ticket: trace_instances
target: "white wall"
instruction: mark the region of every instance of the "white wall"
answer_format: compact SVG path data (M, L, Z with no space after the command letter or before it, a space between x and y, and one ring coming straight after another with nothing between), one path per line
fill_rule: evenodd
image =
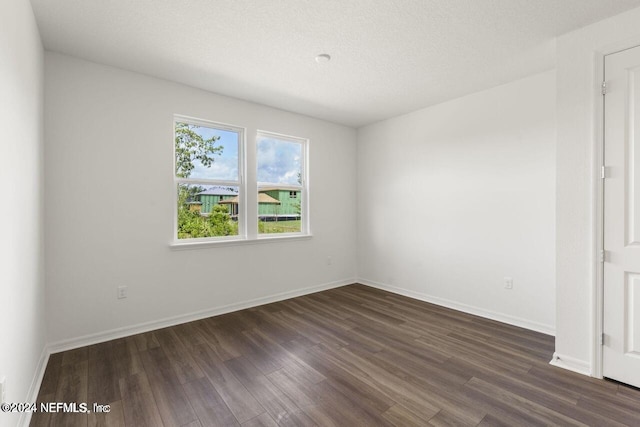
M46 203L46 238L49 340L55 344L80 337L230 305L236 308L245 302L282 293L294 293L309 287L350 283L355 279L355 194L356 132L350 128L222 96L174 83L53 53L45 53ZM313 239L180 251L169 249L173 228L173 187L172 175L173 113L247 127L248 141L257 129L310 138L311 223ZM129 297L123 300L116 300L117 285L129 286ZM333 257L333 265L327 265L326 257Z
M0 17L0 127L2 134L0 141L0 193L3 201L0 211L1 240L0 251L0 323L2 330L0 341L0 377L6 376L6 397L9 402L29 402L34 387L33 380L45 345L43 255L42 201L43 194L42 175L43 162L42 125L43 91L43 52L30 3L22 0L3 1ZM15 426L20 414L0 414L0 426Z
M365 127L358 130L358 275L360 281L463 310L549 333L555 330L555 71L541 74ZM513 277L513 290L504 290L503 276Z
M557 109L558 113L557 176L557 320L556 353L565 367L587 373L598 373L595 364L595 314L596 272L597 258L596 254L597 188L600 172L598 149L598 131L602 118L598 105L602 64L597 61L597 52L606 53L640 44L640 8L613 17L560 37L557 46Z

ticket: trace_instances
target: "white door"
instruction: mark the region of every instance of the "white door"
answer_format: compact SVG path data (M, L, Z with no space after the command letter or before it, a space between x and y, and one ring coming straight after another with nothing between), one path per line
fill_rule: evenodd
M604 151L604 161L607 168L604 183L604 248L606 252L604 267L604 321L603 372L605 376L640 388L640 47L605 56L605 79L607 86L605 98Z

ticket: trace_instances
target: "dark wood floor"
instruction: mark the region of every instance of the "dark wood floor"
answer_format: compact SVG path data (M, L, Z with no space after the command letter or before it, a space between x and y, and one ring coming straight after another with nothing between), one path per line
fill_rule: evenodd
M216 426L333 425L337 426L410 425L454 426L619 425L640 426L640 391L613 383L589 378L547 365L553 353L553 338L548 336L359 285L353 285L52 355L40 390L39 402L95 402L112 406L110 414L34 414L31 425L116 426Z

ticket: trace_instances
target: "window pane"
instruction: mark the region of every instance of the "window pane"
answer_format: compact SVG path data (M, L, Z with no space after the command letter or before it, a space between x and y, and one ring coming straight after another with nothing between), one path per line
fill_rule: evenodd
M239 176L238 171L238 156L239 136L237 132L181 122L177 121L175 125L175 136L176 176L181 178L225 180L237 181Z
M179 183L177 189L178 193L177 216L177 239L183 239L228 236L238 235L238 201L239 187L228 187Z
M258 231L260 234L279 233L296 233L301 232L301 210L302 190L292 191L289 189L282 189L275 187L260 187L258 197Z
M295 142L283 140L268 136L259 136L257 143L257 178L259 183L266 183L296 185L301 185L302 167L302 144Z

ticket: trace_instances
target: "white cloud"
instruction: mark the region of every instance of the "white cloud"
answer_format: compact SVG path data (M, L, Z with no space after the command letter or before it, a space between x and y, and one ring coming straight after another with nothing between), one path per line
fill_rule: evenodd
M207 179L236 180L238 179L238 160L237 158L221 156L216 156L212 165L208 168L202 165L201 161L194 161L194 168L191 173L190 178L198 179L202 178Z
M298 184L298 175L301 171L301 145L297 143L269 138L261 138L258 142L257 148L258 154L258 168L257 175L258 181L263 183L286 184Z

